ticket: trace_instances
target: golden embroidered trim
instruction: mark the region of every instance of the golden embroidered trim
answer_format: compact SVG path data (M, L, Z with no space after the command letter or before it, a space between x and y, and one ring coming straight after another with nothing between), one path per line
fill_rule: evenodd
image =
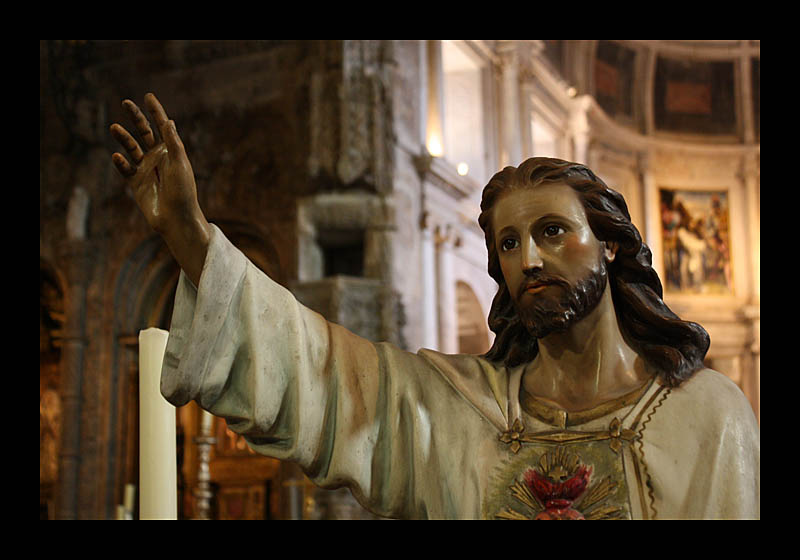
M650 405L662 390L666 389L658 403L652 409L643 423L641 428L638 433L637 437L639 444L639 451L641 455L641 462L645 473L646 481L648 488L648 493L650 500L650 504L653 514L653 519L656 519L657 511L655 507L654 490L651 478L649 474L643 449L643 433L648 422L650 422L657 409L662 405L672 390L662 385L649 401L637 418L637 422L641 418L642 414ZM643 502L643 510L647 507Z
M649 516L647 509L639 463L635 450L631 449L631 455L634 468L634 472L636 477L638 491L641 507L642 516L643 520L648 520Z
M633 430L621 427L621 421L615 417L611 422L607 431L567 431L557 430L534 433L526 433L524 426L520 420L516 419L511 429L503 433L499 439L502 443L510 444L511 451L516 454L521 447L522 443L555 443L559 444L610 440L609 445L612 450L618 454L623 446L623 442L630 442L638 437Z

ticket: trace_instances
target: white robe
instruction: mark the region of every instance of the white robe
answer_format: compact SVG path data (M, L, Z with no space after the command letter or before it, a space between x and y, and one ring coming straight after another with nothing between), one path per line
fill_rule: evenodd
M260 454L297 462L311 480L325 488L347 485L361 504L379 515L404 518L496 518L504 506L530 519L536 513L510 494L508 482L518 479L525 460L531 469L536 456L527 442L515 454L507 442L517 419L528 433L548 433L566 427L564 413L555 413L561 420L544 421L520 403L520 383L524 366L508 370L477 356L443 354L433 351L405 352L387 343L370 343L299 304L291 293L264 275L215 226L198 289L181 273L162 373L161 391L177 407L195 399L201 407L222 418ZM621 453L625 506L631 518L759 518L760 434L752 409L737 386L718 372L703 369L677 389L663 390L654 382L638 401L568 429L600 434L601 441L615 417L625 429L638 417L639 441L626 441Z

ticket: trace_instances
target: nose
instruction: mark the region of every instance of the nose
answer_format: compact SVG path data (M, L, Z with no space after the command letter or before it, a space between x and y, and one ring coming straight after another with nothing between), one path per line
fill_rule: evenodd
M541 270L543 266L543 262L538 248L534 240L530 237L527 239L523 240L522 254L522 268L523 272L527 273Z

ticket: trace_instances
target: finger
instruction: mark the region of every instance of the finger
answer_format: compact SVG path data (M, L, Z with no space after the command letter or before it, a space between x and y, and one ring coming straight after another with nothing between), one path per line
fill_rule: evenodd
M111 125L110 130L112 135L126 150L135 163L140 163L144 155L144 154L141 148L134 138L121 126L115 123Z
M126 177L130 177L136 174L136 167L131 165L122 154L118 153L114 153L112 156L112 161L118 170L122 175Z
M135 103L130 100L126 100L122 102L124 108L128 113L129 117L139 133L147 148L149 149L156 145L156 141L155 136L146 117Z
M177 132L174 120L169 120L161 130L162 138L163 138L169 152L173 158L185 157L185 148Z
M145 95L145 104L149 113L153 118L155 124L159 131L163 130L168 121L167 115L161 104L153 93L149 93Z

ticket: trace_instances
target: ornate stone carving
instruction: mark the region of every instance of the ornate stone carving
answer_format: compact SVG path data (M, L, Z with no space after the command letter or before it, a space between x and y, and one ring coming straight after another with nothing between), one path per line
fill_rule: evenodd
M311 79L311 152L309 162L312 175L328 188L340 186L364 188L383 193L391 190L392 181L394 133L392 127L392 104L387 61L392 59L392 43L387 41L326 41L323 47L336 52L327 55L327 63L316 68Z

